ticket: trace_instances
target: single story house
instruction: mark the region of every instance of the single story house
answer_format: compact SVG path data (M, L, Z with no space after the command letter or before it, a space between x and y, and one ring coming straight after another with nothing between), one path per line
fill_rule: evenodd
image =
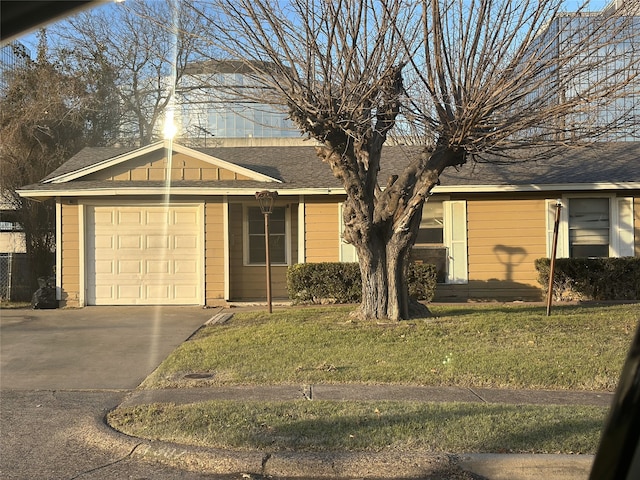
M346 193L325 164L318 159L312 146L190 148L166 141L139 148L85 148L38 184L25 186L19 194L36 199L55 199L57 211L57 287L61 306L178 304L219 305L234 301L256 301L265 299L264 220L254 193L265 190L279 192L270 221L273 298L286 298L286 268L294 263L356 261L354 248L341 240L341 206ZM565 155L545 160L508 164L470 163L459 169L446 172L424 208L422 225L413 254L416 261L437 263L440 274L436 300L541 300L542 294L533 260L550 255L557 201L562 203L557 256L638 256L640 246L640 143L626 142L569 150ZM381 182L407 162L412 150L406 146L388 146L384 148Z

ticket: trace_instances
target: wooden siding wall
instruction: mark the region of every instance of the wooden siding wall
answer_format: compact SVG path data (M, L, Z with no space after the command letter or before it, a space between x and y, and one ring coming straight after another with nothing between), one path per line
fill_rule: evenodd
M320 201L316 201L310 200L305 205L305 218L306 222L305 229L306 236L305 241L305 246L306 262L310 263L331 262L339 262L339 255L340 239L338 209L338 204L334 202Z
M539 300L542 294L537 278L537 272L534 265L534 260L546 256L546 212L544 199L495 199L471 200L467 202L468 231L468 255L469 273L468 296L472 298L516 300Z
M208 200L205 204L205 304L209 306L224 303L225 289L224 280L224 240L223 236L224 230L224 205L221 199Z
M61 254L61 296L60 307L78 307L80 300L80 238L79 209L78 205L61 204L61 209L61 238L61 242L63 246Z
M166 181L167 158L158 158L154 156L144 156L137 163L127 162L123 165L115 166L87 177L88 179L101 180L128 181ZM171 181L188 180L196 181L203 180L211 181L222 180L248 180L248 177L203 161L181 154L175 154L172 159Z
M243 203L231 203L229 208L230 290L230 301L250 301L266 299L266 270L264 265L244 265L243 238ZM288 298L286 279L287 266L279 265L271 265L271 280L272 298L277 299L284 299ZM297 257L297 205L289 205L287 214L290 220L291 237L288 242L291 249L292 264ZM251 201L255 204L255 199Z

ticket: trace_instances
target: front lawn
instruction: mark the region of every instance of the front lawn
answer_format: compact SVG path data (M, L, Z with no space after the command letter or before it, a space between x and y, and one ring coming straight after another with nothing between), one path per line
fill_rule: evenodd
M271 315L265 312L238 313L226 324L203 328L195 337L175 350L142 385L147 388L193 386L193 380L185 384L184 375L195 372L213 374L212 379L200 381L199 385L350 383L475 386L479 387L603 390L613 390L638 320L638 305L590 306L556 306L551 317L546 317L544 307L509 305L477 305L431 306L436 318L389 323L381 322L356 322L349 318L350 307L308 308L293 308L274 311Z
M350 307L298 308L237 314L226 324L206 327L174 351L144 383L145 388L241 385L347 383L594 390L614 390L639 317L637 305L593 306L557 306L548 318L543 307L519 305L462 305L458 306L431 306L436 318L398 322L356 322L349 318ZM216 401L185 405L159 404L119 408L109 414L110 425L132 436L196 445L238 449L340 451L420 450L430 452L457 452L595 453L607 408L580 406L552 406L370 401L297 401L273 402ZM209 379L185 379L185 374L211 374Z

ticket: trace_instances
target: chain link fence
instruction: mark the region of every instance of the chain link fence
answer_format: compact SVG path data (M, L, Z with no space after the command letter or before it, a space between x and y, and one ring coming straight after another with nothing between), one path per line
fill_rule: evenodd
M29 301L31 297L32 291L29 281L29 265L27 255L22 253L0 253L0 299L6 301Z

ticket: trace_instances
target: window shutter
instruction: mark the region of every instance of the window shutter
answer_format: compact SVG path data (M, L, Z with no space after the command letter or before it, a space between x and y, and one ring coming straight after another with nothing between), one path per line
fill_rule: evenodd
M445 244L448 250L447 283L454 284L463 284L468 282L468 264L467 241L467 222L466 201L447 201L443 203L444 209L444 238Z
M556 252L556 258L568 258L568 231L567 220L568 216L567 207L564 203L561 211ZM546 212L547 240L546 244L547 258L551 258L553 245L553 239L557 200L552 200L546 199Z
M613 240L611 256L619 257L634 256L634 221L633 198L629 197L623 198L615 198L616 212L612 216L615 220L614 227L612 233Z
M343 219L343 203L339 203L339 207L338 211L339 217L339 231L340 235L339 244L339 262L358 262L358 257L357 252L355 246L346 242L343 238L343 234L345 226Z

